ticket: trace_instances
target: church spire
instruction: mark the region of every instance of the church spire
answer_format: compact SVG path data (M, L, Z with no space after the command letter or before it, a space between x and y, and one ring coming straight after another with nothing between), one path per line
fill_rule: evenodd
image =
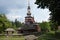
M31 9L30 6L30 1L28 0L28 6L27 11L28 11L27 15L31 15L30 10Z
M28 0L28 9L30 9L30 1Z

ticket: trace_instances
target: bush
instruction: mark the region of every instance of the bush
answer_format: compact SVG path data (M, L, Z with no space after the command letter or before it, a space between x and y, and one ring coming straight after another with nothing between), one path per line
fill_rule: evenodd
M48 33L41 35L40 36L37 40L59 40L55 38L55 32L48 32Z
M60 39L60 30L57 30L55 33L55 37L59 39Z

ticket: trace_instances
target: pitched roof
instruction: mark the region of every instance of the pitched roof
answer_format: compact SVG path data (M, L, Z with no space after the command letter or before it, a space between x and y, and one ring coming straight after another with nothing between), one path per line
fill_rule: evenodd
M16 31L12 28L8 28L4 31Z

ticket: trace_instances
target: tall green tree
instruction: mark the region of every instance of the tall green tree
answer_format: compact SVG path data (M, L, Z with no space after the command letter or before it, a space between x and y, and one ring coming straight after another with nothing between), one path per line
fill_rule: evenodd
M22 23L20 22L16 19L15 18L15 22L16 28L17 28L22 26Z
M48 8L51 12L50 15L50 19L53 24L53 25L57 25L54 27L59 26L60 26L60 0L36 0L36 3L34 3L38 5L38 8L40 8L40 7L44 9L44 8Z
M0 32L1 34L4 30L5 32L5 29L11 27L11 23L10 22L5 15L6 14L0 14Z

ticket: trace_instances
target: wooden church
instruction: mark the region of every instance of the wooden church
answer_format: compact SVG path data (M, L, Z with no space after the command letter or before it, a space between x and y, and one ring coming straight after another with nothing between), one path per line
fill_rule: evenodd
M31 10L29 1L28 1L27 14L27 16L25 18L25 22L23 26L19 28L18 29L18 33L26 34L30 34L34 33L41 32L41 30L38 24L38 23L35 22L34 17L31 16L31 14L30 10Z

